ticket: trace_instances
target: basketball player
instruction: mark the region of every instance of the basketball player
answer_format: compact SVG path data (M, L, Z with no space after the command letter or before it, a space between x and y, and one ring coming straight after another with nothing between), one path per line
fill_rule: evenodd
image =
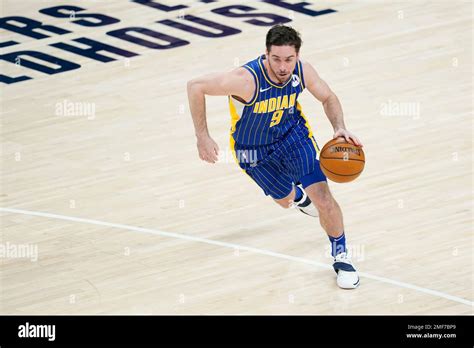
M319 163L319 149L309 124L297 100L300 93L307 88L313 96L323 104L325 112L334 129L334 138L343 137L350 143L362 146L358 138L345 127L342 108L337 96L319 76L310 63L300 60L299 53L302 42L298 32L292 28L284 25L276 25L269 30L266 37L266 53L240 67L228 72L209 74L189 81L187 87L189 103L194 125L200 159L214 164L218 159L218 144L211 138L207 127L205 105L205 95L217 95L228 96L231 118L231 148L239 165L276 203L285 208L293 207L311 216L319 216L319 221L329 238L334 259L333 267L337 275L337 286L346 289L353 289L359 285L359 277L347 254L342 212L329 189L325 175L321 171Z

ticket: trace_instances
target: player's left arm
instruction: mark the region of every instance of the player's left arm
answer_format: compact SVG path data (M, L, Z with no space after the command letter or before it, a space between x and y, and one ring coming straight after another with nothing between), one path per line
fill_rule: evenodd
M303 70L305 85L312 95L322 103L326 114L334 129L334 133L333 138L340 137L344 137L347 141L356 145L363 146L359 139L351 132L347 130L344 121L342 106L338 98L328 85L318 74L312 65L307 62L303 62Z

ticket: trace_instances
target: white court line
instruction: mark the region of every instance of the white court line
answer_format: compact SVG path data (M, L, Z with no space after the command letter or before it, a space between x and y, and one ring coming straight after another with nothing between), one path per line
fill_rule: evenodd
M139 227L121 224L112 223L96 220L68 216L55 214L0 207L0 211L28 215L64 220L116 228L121 229L169 237L220 246L228 248L243 250L255 253L274 257L316 266L327 269L333 269L331 265L326 264L302 258L279 253L263 249L256 248L235 244L181 234ZM473 302L466 299L447 294L442 292L382 277L362 272L358 272L359 276L385 283L391 284L400 287L410 289L427 294L467 305L473 308Z

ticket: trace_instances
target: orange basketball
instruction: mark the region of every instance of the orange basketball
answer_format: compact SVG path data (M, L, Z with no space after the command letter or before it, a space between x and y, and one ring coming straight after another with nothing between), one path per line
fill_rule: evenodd
M361 147L349 143L342 137L338 137L326 143L320 153L320 167L327 178L335 182L342 183L353 181L355 179L362 173L365 163L365 155Z

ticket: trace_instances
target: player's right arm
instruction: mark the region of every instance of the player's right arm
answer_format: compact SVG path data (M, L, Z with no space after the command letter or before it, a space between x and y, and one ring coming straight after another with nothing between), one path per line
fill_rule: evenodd
M197 146L200 158L210 163L216 163L218 154L218 144L210 137L207 125L206 118L205 95L220 96L234 95L239 97L246 101L250 100L254 94L255 84L252 75L244 68L240 67L229 72L208 74L188 81L187 86L189 105L194 125L197 142Z

